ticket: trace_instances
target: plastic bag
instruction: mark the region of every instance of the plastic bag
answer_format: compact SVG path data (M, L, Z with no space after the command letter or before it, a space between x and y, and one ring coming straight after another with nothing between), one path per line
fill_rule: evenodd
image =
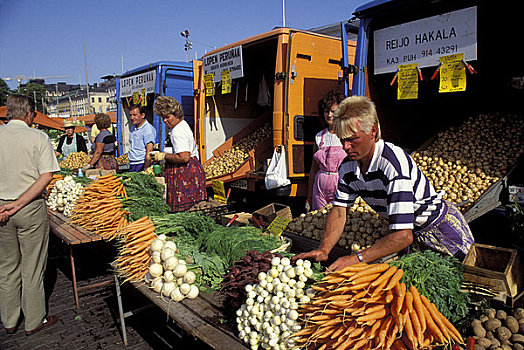
M259 85L259 88L257 100L257 104L264 107L271 106L271 97L267 83L264 75L262 75L262 77L261 81Z
M284 149L281 147L275 147L274 152L265 176L265 185L267 190L272 189L280 187L285 186L291 183L287 177L287 173L285 153Z

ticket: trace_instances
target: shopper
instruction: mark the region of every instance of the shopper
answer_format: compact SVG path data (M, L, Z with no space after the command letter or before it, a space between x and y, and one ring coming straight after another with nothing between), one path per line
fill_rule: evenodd
M319 113L324 129L316 134L315 139L315 150L312 165L309 176L308 185L308 192L306 206L306 210L317 210L322 208L333 201L338 182L338 168L346 154L342 147L340 140L335 133L333 127L334 114L337 109L340 102L345 98L344 94L337 90L332 90L327 92L319 102Z
M95 116L95 123L100 131L96 137L94 142L91 147L93 154L91 159L87 165L82 168L83 172L94 167L105 170L117 170L117 164L115 156L115 152L116 146L115 147L116 138L108 129L111 125L110 117L106 114L102 113L97 113Z
M35 115L34 104L29 98L19 95L12 95L7 98L7 114L8 124L0 129L0 204L0 314L7 333L11 334L15 333L21 321L22 313L25 320L26 335L30 335L42 329L52 326L58 320L58 316L47 316L44 289L44 278L48 253L49 229L47 218L47 208L42 193L53 177L53 172L60 170L50 140L46 134L36 129L31 128Z
M74 152L83 152L87 153L87 148L86 143L83 137L79 134L75 134L75 126L72 121L66 120L64 123L65 134L60 137L55 154L57 157L61 156L66 157L70 154Z
M145 107L138 105L130 106L130 118L132 125L130 129L129 140L129 150L128 155L130 167L129 172L138 172L148 168L151 164L151 160L149 154L153 149L156 138L156 130L146 119L146 112Z
M179 211L184 209L192 204L207 199L205 172L198 158L198 154L194 139L193 133L184 118L182 107L179 102L172 97L168 96L159 96L154 103L154 112L162 118L167 127L171 129L167 143L164 152L156 153L152 155L154 161L159 162L165 160L165 169L164 171L167 188L167 204L171 207L172 211Z
M463 216L453 204L442 199L445 192L436 192L430 182L409 155L399 147L382 140L379 122L374 103L362 96L352 96L342 101L338 108L334 124L334 130L341 141L347 157L340 166L339 171L340 178L332 210L327 217L324 231L319 247L312 251L296 255L293 259L304 258L313 258L318 261L324 261L341 236L346 220L347 208L352 206L358 196L365 200L380 216L388 220L390 232L367 249L352 255L341 257L329 266L329 270L336 270L360 262L370 262L400 251L413 243L423 249L430 249L459 258L463 258L475 240Z

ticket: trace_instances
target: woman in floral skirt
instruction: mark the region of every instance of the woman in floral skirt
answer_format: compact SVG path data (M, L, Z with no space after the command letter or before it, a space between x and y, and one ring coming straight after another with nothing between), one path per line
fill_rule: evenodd
M151 154L155 162L165 161L165 168L164 172L167 189L167 204L171 207L172 211L179 211L189 207L194 203L207 199L205 174L202 165L199 160L197 148L194 139L193 133L189 125L184 119L182 107L180 103L170 96L160 96L155 100L154 107L154 112L162 118L167 127L171 129L168 140L163 152Z

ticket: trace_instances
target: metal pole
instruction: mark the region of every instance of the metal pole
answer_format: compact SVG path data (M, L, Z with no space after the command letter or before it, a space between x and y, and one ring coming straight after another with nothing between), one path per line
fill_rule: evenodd
M283 23L283 27L286 27L285 11L285 0L282 0L282 11Z
M84 53L85 68L86 80L86 89L87 95L88 109L88 113L91 113L90 97L88 80L87 65L86 54L85 43L85 41L83 45Z

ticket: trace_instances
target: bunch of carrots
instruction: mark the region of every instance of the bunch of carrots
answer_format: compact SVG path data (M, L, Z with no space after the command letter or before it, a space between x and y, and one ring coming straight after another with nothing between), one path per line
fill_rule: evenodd
M295 334L296 343L305 349L418 349L429 348L438 344L465 343L457 330L424 295L420 295L414 286L407 287L401 280L404 271L396 267L385 264L371 264L359 263L327 275L317 284L312 287L317 293L310 303L303 305L299 312L304 327Z
M124 282L129 281L142 281L147 273L151 261L150 248L152 241L156 238L154 222L146 216L145 216L129 224L119 231L118 237L119 247L119 253L114 263L115 268L119 276Z
M87 186L77 201L70 218L72 223L80 226L103 237L104 239L109 240L116 238L118 231L127 225L127 221L126 216L128 212L122 209L122 203L117 197L128 198L123 184L119 178L112 174L101 177Z

